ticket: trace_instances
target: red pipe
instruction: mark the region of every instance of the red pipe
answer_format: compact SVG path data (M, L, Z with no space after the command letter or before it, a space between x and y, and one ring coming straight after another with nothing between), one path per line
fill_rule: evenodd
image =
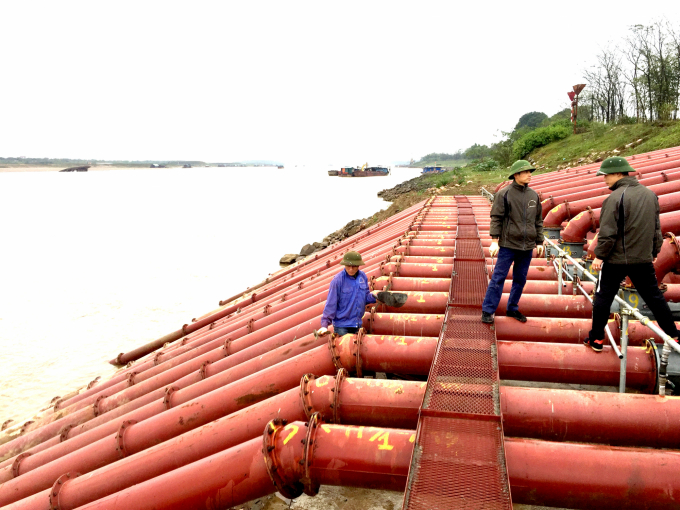
M553 281L557 280L558 275L554 267L552 265L547 267L536 267L534 266L530 267L527 273L527 280L549 280ZM496 266L487 265L487 271L490 277L493 273L493 268ZM513 277L513 268L511 267L506 278L511 280Z
M620 360L611 351L611 347L605 345L603 353L596 353L582 345L556 344L543 344L535 342L506 342L498 341L498 352L499 375L501 379L614 386L619 385ZM653 352L647 353L645 347L628 347L627 360L626 386L631 388L635 388L647 393L653 392L657 383L656 362Z
M206 509L223 508L239 505L277 490L285 496L295 497L303 492L313 496L322 484L398 490L404 490L413 448L414 431L401 429L361 428L325 424L313 419L308 425L302 422L270 422L263 436L247 442L84 506L82 510ZM675 488L680 456L677 452L651 452L645 449L621 448L508 438L505 442L508 474L514 503L565 505L581 508L677 509L678 503ZM440 431L442 448L460 448L459 442L447 440L446 431ZM308 450L305 445L314 443L314 448Z
M599 208L608 196L599 196L573 202L565 202L550 210L544 219L544 227L551 228L557 228L565 221L584 211L588 208ZM680 191L680 180L649 186L648 188L659 196Z
M660 251L655 261L654 266L657 282L660 284L667 274L672 271L676 271L680 269L680 253L677 238L676 240L675 235L669 233L664 235L664 240Z
M497 339L507 341L525 341L530 340L534 342L564 343L581 344L583 339L587 337L592 325L592 319L529 317L526 323L520 323L515 319L499 315L494 320ZM661 338L649 328L636 321L630 321L628 329L629 337L629 345L638 346L644 346L646 340L652 338L657 342L662 342ZM610 330L615 341L620 341L620 324L613 319L609 321Z

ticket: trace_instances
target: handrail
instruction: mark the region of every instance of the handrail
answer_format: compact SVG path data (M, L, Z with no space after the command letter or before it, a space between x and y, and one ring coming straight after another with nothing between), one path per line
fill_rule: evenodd
M483 187L481 187L481 191L482 195L483 196L493 203L494 198L494 194L490 192Z
M680 346L676 340L669 336L659 327L642 314L636 308L632 308L625 300L615 295L615 300L640 322L660 336L664 343L664 345L661 356L661 365L659 369L659 395L665 395L666 373L666 369L671 348L680 354ZM591 274L586 269L551 240L547 238L545 240L559 252L560 256L565 258L577 267L592 281L596 283L597 279Z

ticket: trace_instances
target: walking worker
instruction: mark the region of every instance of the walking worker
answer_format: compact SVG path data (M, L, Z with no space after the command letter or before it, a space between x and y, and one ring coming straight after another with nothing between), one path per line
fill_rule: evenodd
M598 352L603 350L604 330L609 318L611 305L623 279L628 276L660 326L668 336L678 338L678 333L669 308L658 286L653 264L662 246L663 240L660 227L658 198L654 193L628 174L635 171L623 157L611 157L604 160L596 175L603 175L606 184L612 192L603 202L600 215L600 229L592 268L600 272L593 304L592 328L583 343Z
M489 250L492 257L499 255L483 303L481 320L485 323L493 323L495 313L501 298L504 284L511 265L514 264L512 285L505 315L526 323L526 318L517 307L524 287L534 248L537 248L539 257L543 255L543 225L542 210L538 193L528 186L535 168L526 160L518 160L512 165L510 177L513 182L496 194L491 211L490 233L492 240Z
M321 327L316 333L322 335L333 333L340 336L350 333L355 334L362 325L362 320L367 304L376 303L377 291L371 292L368 283L368 279L365 273L358 268L365 264L359 253L354 251L349 251L344 255L340 264L344 266L344 270L338 273L331 281L328 296L321 320Z

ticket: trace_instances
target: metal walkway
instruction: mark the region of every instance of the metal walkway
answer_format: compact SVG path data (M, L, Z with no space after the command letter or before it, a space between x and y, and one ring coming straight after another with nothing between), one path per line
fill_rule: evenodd
M500 400L496 339L494 330L480 322L481 308L488 282L485 260L474 214L488 217L489 209L481 204L474 207L467 197L457 196L455 202L457 213L457 229L452 280L445 320L429 376L420 416L404 501L404 510L469 509L512 509L505 457Z

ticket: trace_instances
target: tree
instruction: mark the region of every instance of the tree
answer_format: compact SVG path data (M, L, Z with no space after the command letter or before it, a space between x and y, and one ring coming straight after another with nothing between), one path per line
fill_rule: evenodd
M515 130L518 130L524 127L526 127L530 129L534 129L540 126L544 120L548 119L548 117L545 113L541 112L530 112L521 116L516 126L515 125Z

